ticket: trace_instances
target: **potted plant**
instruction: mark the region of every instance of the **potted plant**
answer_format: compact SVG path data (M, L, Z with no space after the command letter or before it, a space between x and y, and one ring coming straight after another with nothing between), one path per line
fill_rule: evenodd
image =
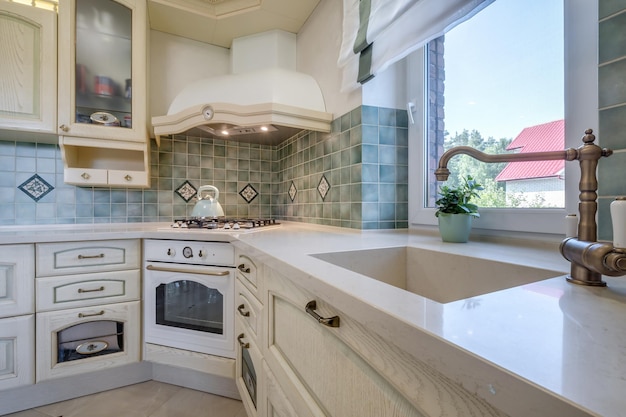
M446 242L454 242L463 243L468 241L472 223L472 218L480 216L477 205L470 202L474 198L479 198L478 191L485 189L470 176L463 178L463 182L459 187L441 186L439 192L440 198L435 202L437 210L435 214L438 218L439 228L442 240Z

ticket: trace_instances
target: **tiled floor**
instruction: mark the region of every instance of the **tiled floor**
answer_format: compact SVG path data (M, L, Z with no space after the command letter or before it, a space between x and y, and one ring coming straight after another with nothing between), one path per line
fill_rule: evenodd
M143 383L86 396L8 415L5 417L135 417L189 417L193 416L220 417L247 417L242 402L235 400L177 386L154 381L149 381Z

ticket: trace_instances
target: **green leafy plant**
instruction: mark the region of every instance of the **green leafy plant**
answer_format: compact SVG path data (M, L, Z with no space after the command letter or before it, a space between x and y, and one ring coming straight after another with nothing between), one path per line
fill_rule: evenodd
M441 186L439 192L440 198L435 202L437 210L435 214L438 218L440 214L466 214L475 217L480 217L477 205L470 202L473 198L480 198L478 191L484 190L483 186L475 181L471 176L463 177L463 183L458 187Z

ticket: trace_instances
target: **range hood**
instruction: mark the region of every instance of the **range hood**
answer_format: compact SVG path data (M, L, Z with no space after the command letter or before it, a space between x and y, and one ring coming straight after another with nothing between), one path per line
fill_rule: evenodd
M234 73L200 80L185 87L173 100L166 115L151 118L158 144L161 136L177 134L263 144L275 145L303 130L330 132L332 114L326 112L323 96L316 80L309 75L295 71L295 38L278 30L267 34L255 35L252 40L248 39L233 43L231 58ZM254 59L255 54L249 54L250 47L259 55L259 45L269 45L261 61ZM291 49L285 48L284 39L293 40L293 60L283 57ZM270 63L271 67L257 68L260 62ZM272 52L282 55L277 59L271 60ZM245 55L245 60L236 58Z

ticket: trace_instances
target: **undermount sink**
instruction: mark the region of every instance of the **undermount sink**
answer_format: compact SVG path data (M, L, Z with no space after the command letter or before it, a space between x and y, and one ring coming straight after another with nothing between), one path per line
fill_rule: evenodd
M410 247L393 247L377 249L313 254L311 256L349 270L430 299L440 303L447 303L563 275L563 272L503 262Z

